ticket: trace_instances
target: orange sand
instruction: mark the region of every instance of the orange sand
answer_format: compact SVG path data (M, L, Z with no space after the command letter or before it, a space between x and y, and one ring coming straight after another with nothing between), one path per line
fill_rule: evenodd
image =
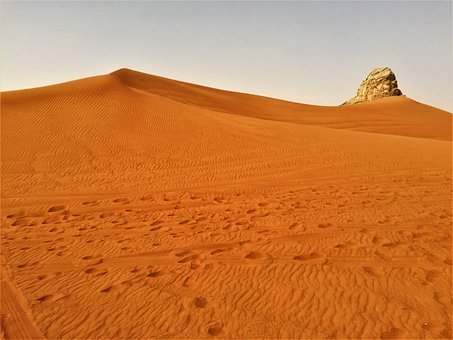
M451 149L452 115L401 96L351 106L321 107L208 88L123 69L114 73L47 87L1 93L2 237L1 325L4 338L179 338L183 337L258 338L451 338L451 322L451 222Z

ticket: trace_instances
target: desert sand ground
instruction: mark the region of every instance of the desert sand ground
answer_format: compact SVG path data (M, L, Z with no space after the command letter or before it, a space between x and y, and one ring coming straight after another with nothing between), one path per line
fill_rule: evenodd
M47 87L1 93L2 208L1 245L2 260L1 298L2 336L6 338L341 338L450 338L452 325L451 150L451 114L401 96L350 106L326 107L298 104L275 99L212 89L122 69L114 73Z

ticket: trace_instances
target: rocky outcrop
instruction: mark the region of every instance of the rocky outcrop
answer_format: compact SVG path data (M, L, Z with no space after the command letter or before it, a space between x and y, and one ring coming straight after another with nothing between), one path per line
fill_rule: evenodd
M384 68L376 68L371 71L367 77L361 84L357 92L356 96L343 103L342 105L347 105L359 103L374 100L380 98L392 96L401 96L402 92L398 88L396 77L390 68L386 67Z

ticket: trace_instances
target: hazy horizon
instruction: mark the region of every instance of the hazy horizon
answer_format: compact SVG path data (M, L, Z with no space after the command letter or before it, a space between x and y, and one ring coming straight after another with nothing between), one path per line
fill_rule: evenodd
M361 82L373 68L388 66L394 71L403 94L415 100L453 112L452 21L451 2L427 2L185 2L2 2L2 31L3 53L1 69L1 89L5 91L44 86L107 73L123 67L178 80L228 90L255 94L315 105L337 105L354 96Z

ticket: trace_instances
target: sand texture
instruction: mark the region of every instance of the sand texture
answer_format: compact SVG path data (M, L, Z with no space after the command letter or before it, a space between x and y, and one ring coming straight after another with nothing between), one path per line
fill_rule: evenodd
M213 89L122 69L114 73L41 88L7 92L1 94L1 250L2 256L1 299L2 337L7 338L420 338L451 338L451 269L452 179L451 149L452 115L402 96L348 106L321 107Z

